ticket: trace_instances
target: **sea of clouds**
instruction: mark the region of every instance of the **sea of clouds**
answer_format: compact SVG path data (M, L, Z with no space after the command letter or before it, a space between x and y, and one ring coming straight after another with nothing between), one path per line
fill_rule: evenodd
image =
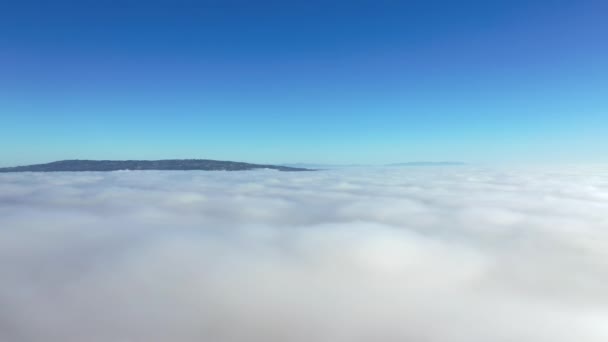
M608 168L488 169L465 167L416 167L412 168L359 168L290 173L267 170L244 172L180 172L32 173L0 174L0 342L336 342L349 341L452 342L608 342Z

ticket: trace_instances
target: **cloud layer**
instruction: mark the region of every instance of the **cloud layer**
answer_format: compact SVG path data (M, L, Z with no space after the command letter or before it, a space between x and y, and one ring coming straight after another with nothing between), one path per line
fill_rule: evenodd
M206 341L223 342L325 341L476 342L501 341L538 342L606 342L608 335L608 169L598 168L484 170L462 167L444 168L404 168L348 169L303 173L282 173L268 170L247 172L143 172L19 174L0 174L0 340L10 342Z

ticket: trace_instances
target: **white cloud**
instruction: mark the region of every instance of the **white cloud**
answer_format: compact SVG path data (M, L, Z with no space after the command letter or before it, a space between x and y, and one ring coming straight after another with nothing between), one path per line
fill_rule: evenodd
M198 341L384 341L475 342L500 341L605 342L608 338L608 175L605 168L576 168L556 170L487 170L459 167L451 168L405 168L345 169L306 173L284 173L272 171L232 172L153 172L0 174L0 342Z

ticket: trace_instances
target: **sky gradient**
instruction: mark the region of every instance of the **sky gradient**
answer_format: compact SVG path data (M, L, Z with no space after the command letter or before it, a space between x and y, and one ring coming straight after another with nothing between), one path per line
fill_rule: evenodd
M195 1L24 1L0 1L0 166L76 158L111 159L205 158L275 163L387 163L424 160L455 160L476 163L517 162L608 162L608 1Z

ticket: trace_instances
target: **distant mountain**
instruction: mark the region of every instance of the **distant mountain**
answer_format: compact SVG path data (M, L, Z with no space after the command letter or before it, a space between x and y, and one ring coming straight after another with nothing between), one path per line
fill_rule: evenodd
M325 164L303 163L287 163L285 164L280 164L283 166L299 168L325 169L326 168L340 168L361 167L368 167L371 165L361 164Z
M465 165L465 163L461 162L441 161L443 162L426 162L422 161L424 162L412 162L398 163L388 164L385 166L458 166Z
M254 164L239 162L196 159L185 159L181 160L128 160L122 161L100 160L66 160L53 162L45 164L0 168L0 172L68 172L91 171L108 171L131 170L193 170L216 171L237 171L259 169L272 169L280 171L312 171L311 169L294 167L272 165Z

